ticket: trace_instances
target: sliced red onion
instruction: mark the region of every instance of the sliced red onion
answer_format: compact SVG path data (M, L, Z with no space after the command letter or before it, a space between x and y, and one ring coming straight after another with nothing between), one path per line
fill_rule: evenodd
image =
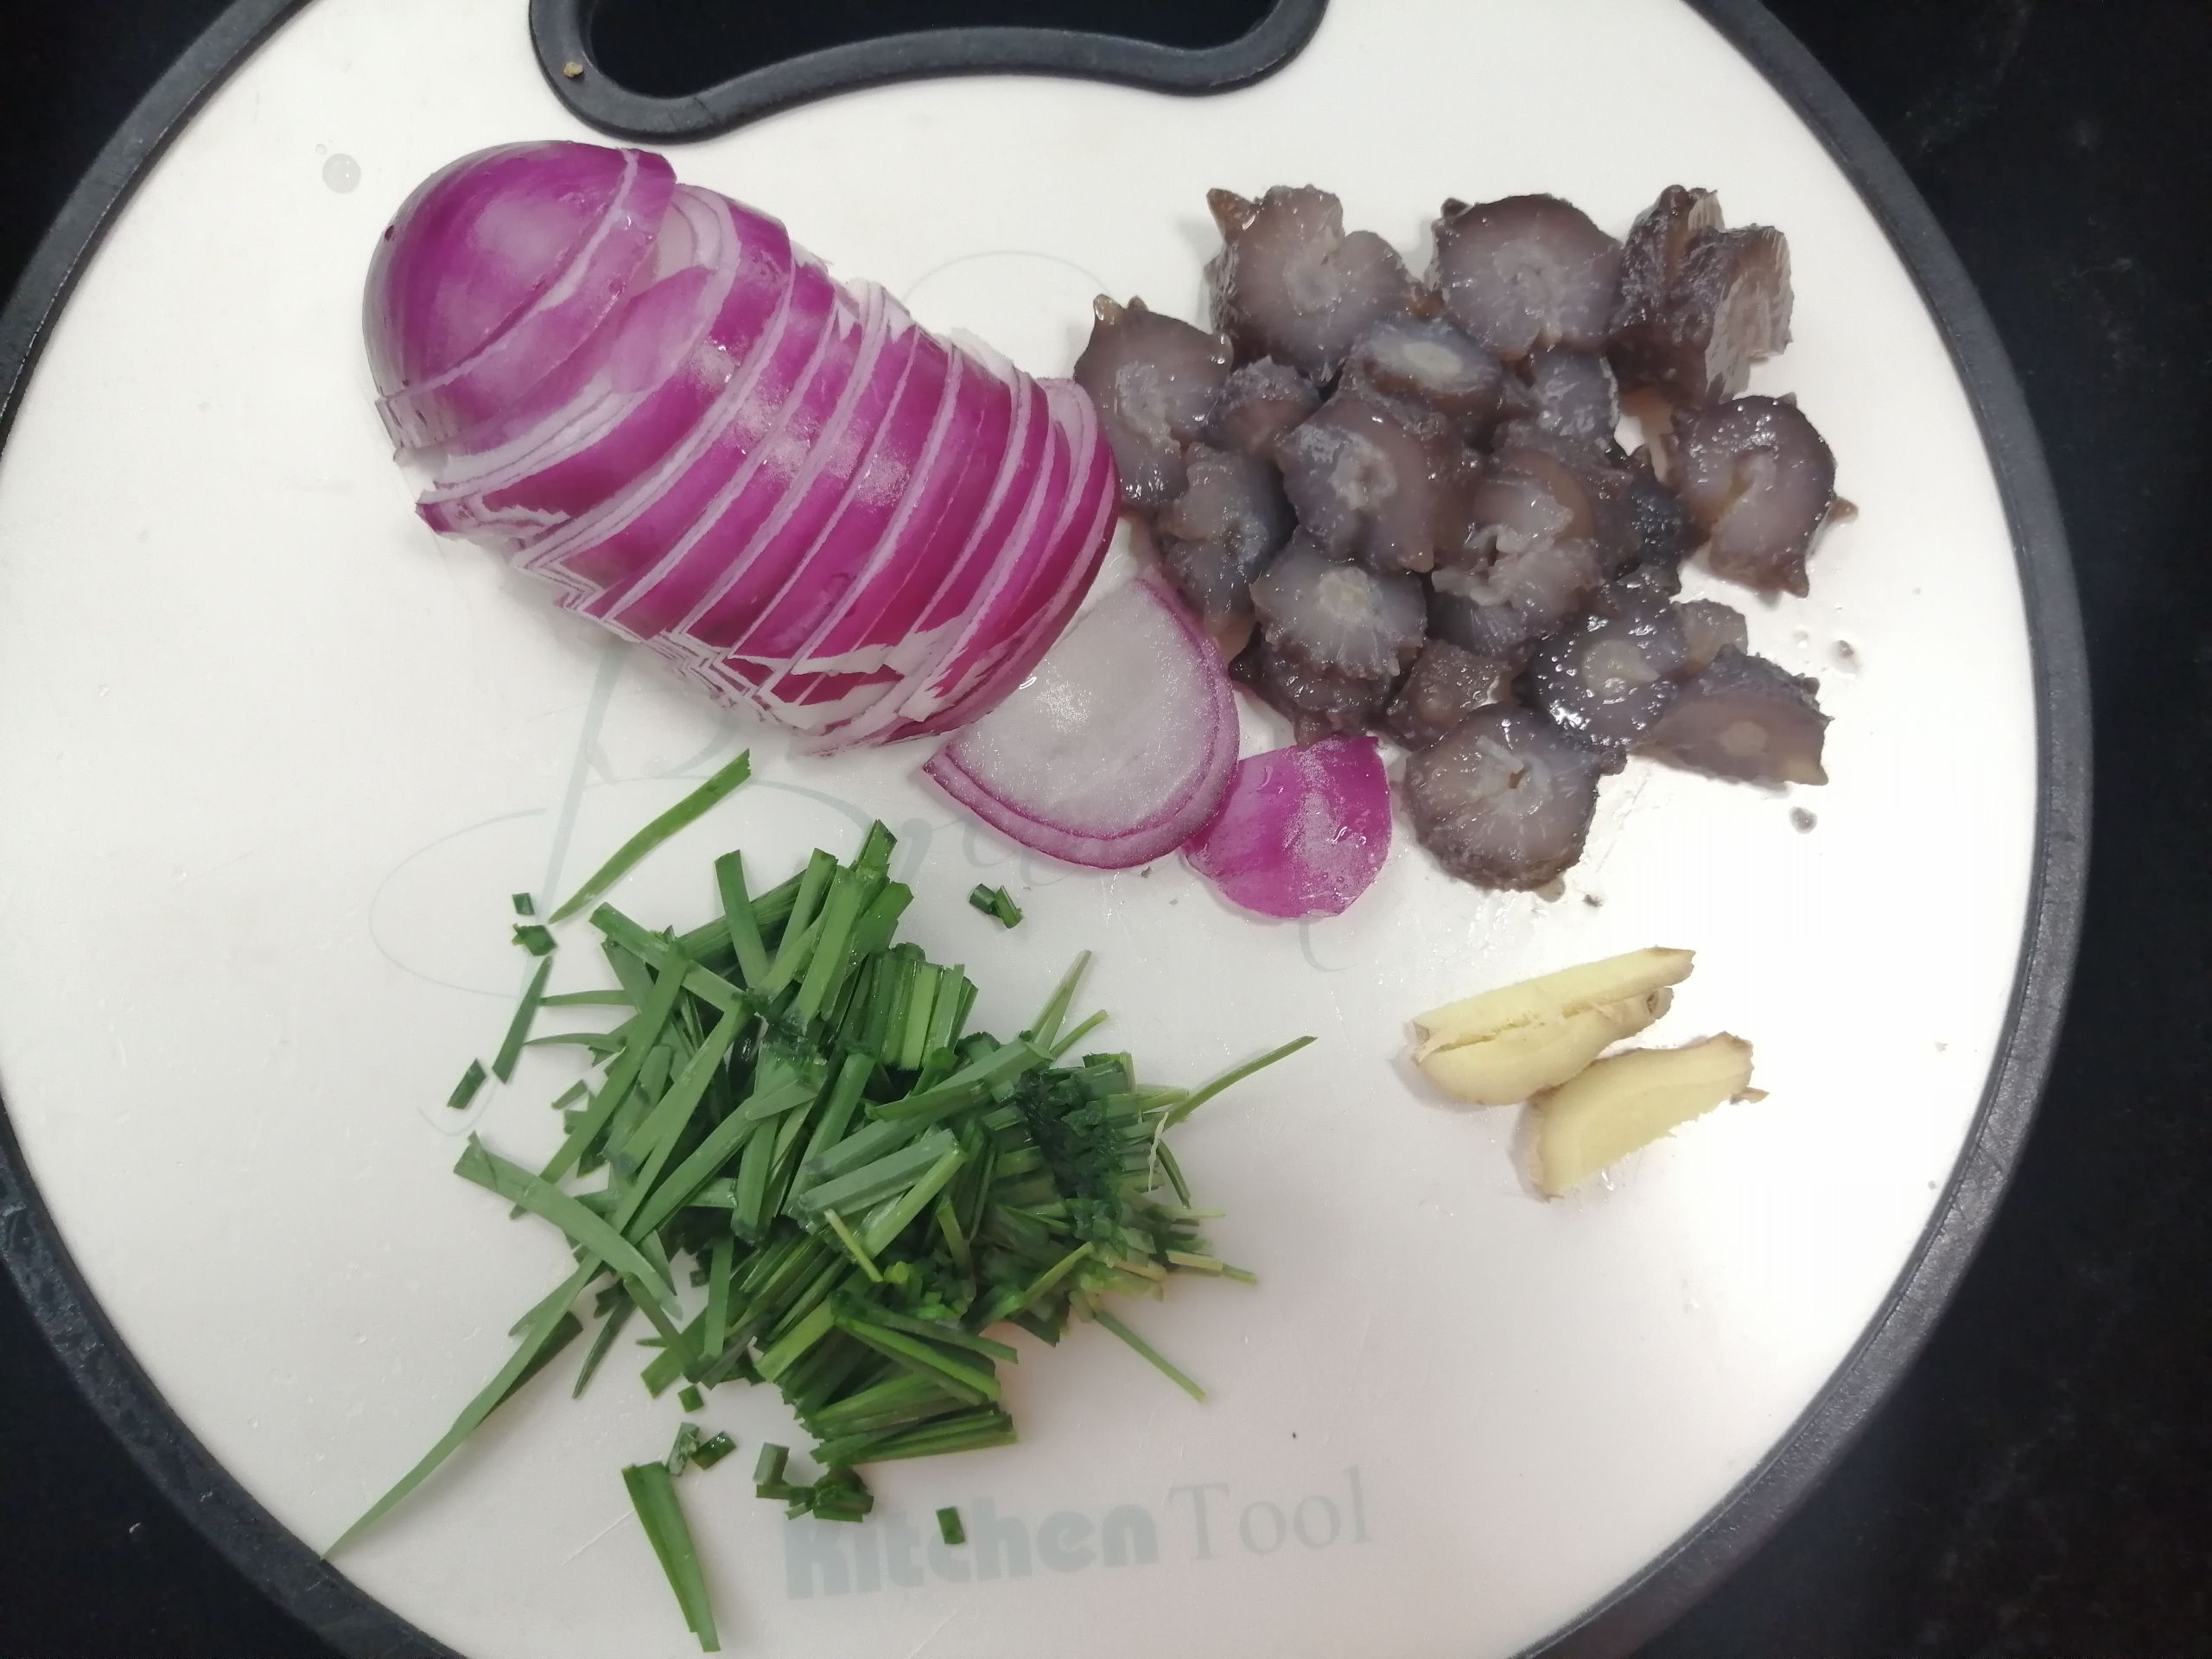
M849 333L857 322L837 285L817 263L795 258L791 281L780 296L759 345L674 448L620 492L568 523L517 534L504 550L524 571L545 580L572 606L600 597L614 585L637 591L662 565L668 543L681 533L727 479L728 472L710 463L719 444L735 446L735 465L749 452L744 446L772 429L788 400L831 336ZM591 579L568 568L574 558L604 579ZM625 544L594 557L591 550L612 538Z
M505 405L544 378L630 296L632 279L652 262L654 238L674 191L674 174L664 159L644 151L624 150L622 181L598 222L556 280L474 353L427 380L412 384L383 399L378 410L395 443L417 447L441 442ZM484 235L498 234L498 214L480 228Z
M929 761L925 774L977 816L1031 849L1077 866L1128 868L1166 854L1207 822L1221 804L1236 757L1236 718L1231 691L1210 640L1168 594L1147 580L1110 594L1071 627L1020 688Z
M630 480L688 430L696 414L670 425L635 418L637 405L674 378L711 304L712 270L694 266L663 280L637 296L607 327L588 365L578 364L584 383L566 395L553 418L525 432L516 442L485 453L435 452L434 480L417 499L417 513L434 531L467 536L487 531L493 545L512 534L512 526L541 527L571 518ZM588 497L582 475L594 460L615 461L657 437L660 449L640 454L636 464L613 474L612 485ZM594 483L607 473L594 467Z
M1287 919L1340 914L1371 884L1388 856L1391 831L1390 792L1378 745L1372 737L1346 735L1253 756L1241 761L1219 812L1183 849L1185 859L1236 905L1261 914Z
M930 700L936 710L925 716L873 728L870 741L888 741L949 733L983 713L1025 682L1075 615L1104 558L1117 512L1118 479L1100 430L1087 440L1094 450L1090 481L1069 497L1076 510L1065 516L1035 568L1046 581L1022 602L1006 642L980 657L951 690ZM770 702L767 710L785 723L821 734L812 747L826 751L852 747L859 739L849 730L834 729L855 713L903 709L905 696L926 676L886 668L861 673L823 676L810 697L798 698L790 683L779 688L785 700Z
M1082 602L1111 536L1117 476L1096 406L1072 382L1039 385L983 346L930 336L880 289L843 289L773 221L702 190L668 188L664 162L598 151L615 175L585 234L563 245L560 266L494 324L448 342L425 382L395 386L388 413L407 404L437 428L410 433L403 462L435 479L420 509L432 525L494 545L572 607L642 639L719 697L755 707L829 747L920 734L965 721L1024 682ZM618 282L612 246L634 242Z
M371 263L364 300L364 332L373 378L380 397L390 397L437 378L482 349L559 277L601 220L631 165L621 152L595 145L556 142L505 145L465 156L432 175L410 195L385 231Z

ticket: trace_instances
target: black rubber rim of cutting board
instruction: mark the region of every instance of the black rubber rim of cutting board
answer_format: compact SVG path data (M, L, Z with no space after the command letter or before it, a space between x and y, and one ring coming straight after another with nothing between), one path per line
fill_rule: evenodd
M1787 99L1866 200L1914 276L1955 359L1976 412L2014 537L2030 635L2038 722L2038 809L2031 885L2019 964L1997 1058L1959 1163L1906 1267L1850 1355L1766 1459L1641 1574L1522 1659L1617 1659L1664 1627L1745 1559L1827 1472L1918 1353L1979 1247L2015 1166L2053 1057L2081 927L2091 817L2088 669L2064 527L2026 404L1995 329L1942 230L1877 132L1810 54L1755 0L1689 0ZM282 1527L226 1473L173 1414L92 1298L31 1181L0 1100L0 1253L73 1379L156 1484L245 1576L350 1659L456 1659L450 1650L365 1595ZM655 100L563 71L582 41L588 0L531 0L532 37L550 83L575 112L607 130L667 139L703 137L764 112L852 87L924 75L999 71L1082 74L1193 95L1249 83L1287 62L1312 35L1326 0L1286 0L1251 32L1227 47L1193 52L1052 30L955 29L839 48L750 73L690 100ZM5 443L35 359L79 275L134 188L215 88L307 0L236 0L143 100L70 197L0 315L0 443ZM676 103L692 110L691 125L650 126L644 105Z

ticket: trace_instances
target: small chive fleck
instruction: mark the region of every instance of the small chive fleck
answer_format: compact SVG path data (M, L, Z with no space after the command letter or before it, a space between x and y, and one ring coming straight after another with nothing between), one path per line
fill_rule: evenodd
M695 1424L686 1421L680 1425L664 1464L670 1475L682 1475L705 1440L702 1431Z
M544 925L534 923L518 924L513 930L513 941L535 956L545 957L555 949L555 938Z
M791 1489L785 1479L790 1456L789 1448L778 1444L767 1443L763 1445L757 1458L754 1471L756 1495L761 1498L782 1501L790 1496Z
M696 1413L703 1409L703 1396L700 1389L695 1385L688 1385L678 1394L678 1401L682 1409L689 1413Z
M480 1060L473 1059L449 1096L447 1103L448 1108L456 1110L463 1110L469 1107L487 1077L486 1070Z
M525 892L518 892L512 895L512 905L516 914L524 917L531 917L536 914L534 900L531 895Z
M1015 927L1023 918L1023 913L1005 887L978 884L969 895L968 902L979 912L994 917L1007 928Z
M966 1543L964 1527L957 1509L954 1507L946 1507L936 1510L936 1517L941 1539L946 1546L956 1547Z
M734 1452L735 1441L728 1433L717 1433L700 1443L691 1454L691 1465L702 1471L711 1469Z

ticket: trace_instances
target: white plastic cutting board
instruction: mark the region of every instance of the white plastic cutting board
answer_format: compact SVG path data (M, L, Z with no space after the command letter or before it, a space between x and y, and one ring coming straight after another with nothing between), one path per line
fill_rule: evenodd
M1809 601L1751 606L1754 647L1823 681L1833 785L1784 796L1638 766L1607 786L1590 854L1556 903L1457 886L1408 844L1348 917L1300 929L1232 916L1175 861L1108 879L1019 860L915 779L916 753L801 763L416 522L373 416L357 334L360 273L387 214L424 172L477 145L573 131L531 63L515 0L319 0L219 91L121 216L41 361L0 472L0 1082L35 1177L103 1306L181 1419L283 1523L319 1546L412 1461L505 1357L507 1324L562 1275L559 1241L448 1173L466 1131L526 1159L550 1148L569 1060L537 1058L464 1116L441 1103L466 1060L493 1046L526 969L505 938L509 892L560 890L743 743L760 778L620 890L632 914L687 925L710 913L709 857L733 844L769 880L880 814L900 830L913 937L982 980L983 1022L1016 1025L1078 946L1098 952L1090 994L1154 1076L1186 1081L1301 1030L1322 1041L1189 1125L1182 1157L1226 1254L1262 1271L1260 1289L1195 1282L1131 1321L1213 1391L1196 1406L1096 1330L1024 1354L1008 1387L1019 1447L881 1470L872 1526L787 1525L740 1466L792 1427L768 1390L721 1389L704 1416L741 1440L739 1463L683 1484L734 1653L1091 1659L1169 1643L1197 1655L1489 1659L1541 1637L1635 1574L1757 1464L1861 1334L1923 1227L1985 1087L2020 941L2034 811L2034 716L2014 556L1967 398L1910 278L1841 174L1773 91L1686 6L1656 0L1339 0L1302 57L1251 90L1204 100L1032 79L935 81L834 99L675 155L681 174L777 212L808 246L1049 372L1071 364L1097 289L1196 315L1208 187L1318 181L1414 256L1439 200L1550 189L1618 230L1667 182L1718 187L1733 220L1784 226L1795 255L1798 342L1755 385L1802 395L1863 515L1823 543ZM692 1650L616 1473L664 1450L677 1417L616 1363L582 1404L537 1387L341 1565L367 1592L473 1659L667 1659ZM1770 1099L1726 1109L1564 1203L1540 1203L1516 1173L1516 1112L1454 1109L1423 1093L1399 1059L1408 1013L1473 988L1649 943L1694 946L1700 967L1656 1038L1747 1034ZM1004 934L962 902L976 878L1008 883L1031 918ZM967 1548L920 1543L945 1503L966 1516ZM556 988L591 981L588 949L570 949Z

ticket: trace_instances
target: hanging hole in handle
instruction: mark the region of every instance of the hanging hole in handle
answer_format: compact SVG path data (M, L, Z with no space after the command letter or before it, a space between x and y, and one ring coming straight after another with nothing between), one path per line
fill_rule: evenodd
M1225 47L1253 31L1275 8L1275 0L814 0L801 5L744 5L727 0L620 0L598 7L587 25L587 38L600 70L626 87L655 97L678 98L799 57L894 35L961 29L1051 27L1090 35L1118 37L1186 52Z
M855 87L931 75L1015 72L1084 76L1190 95L1221 91L1262 79L1294 58L1318 27L1326 0L811 0L799 6L747 6L736 0L530 0L531 30L540 65L556 95L582 119L611 135L666 141L708 137L764 113Z

